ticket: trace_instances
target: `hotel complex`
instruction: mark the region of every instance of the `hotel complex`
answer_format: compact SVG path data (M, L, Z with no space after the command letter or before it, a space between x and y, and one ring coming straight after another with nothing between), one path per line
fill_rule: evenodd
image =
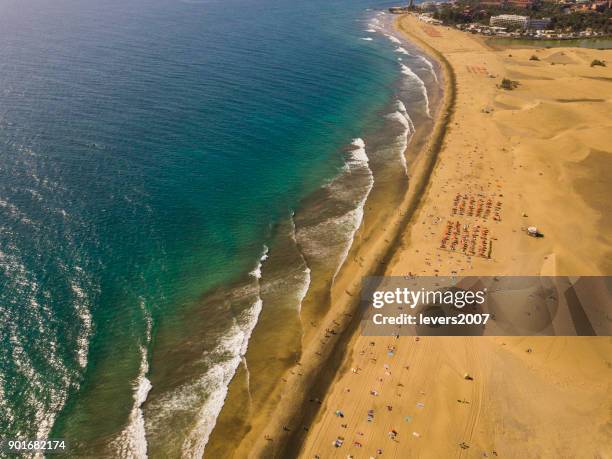
M543 30L549 25L551 21L549 18L537 19L521 15L503 14L504 15L491 16L490 21L490 26L494 27L509 28L515 28L528 29Z

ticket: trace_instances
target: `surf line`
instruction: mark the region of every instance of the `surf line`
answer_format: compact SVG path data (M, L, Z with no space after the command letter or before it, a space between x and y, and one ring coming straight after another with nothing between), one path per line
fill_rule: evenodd
M367 168L368 172L368 182L367 189L362 198L354 209L346 214L352 216L354 224L353 228L350 232L350 236L342 254L340 261L332 278L331 284L333 285L337 276L345 262L347 258L354 241L355 236L361 225L363 220L365 204L374 184L374 179L372 171L369 166L369 159L366 152L365 143L362 138L355 138L351 143L352 146L356 147L351 153L347 166L349 169L354 168Z

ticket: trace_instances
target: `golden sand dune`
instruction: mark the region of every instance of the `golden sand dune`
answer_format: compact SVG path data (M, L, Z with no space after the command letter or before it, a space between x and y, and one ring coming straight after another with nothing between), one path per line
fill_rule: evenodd
M599 275L612 273L612 225L610 199L612 163L612 67L590 67L593 58L612 62L612 51L582 49L492 50L476 37L439 26L435 35L426 33L415 17L403 16L398 26L433 54L441 52L454 72L457 93L455 107L435 169L416 211L385 273L392 275L470 274L475 275ZM368 337L355 335L348 345L348 353L303 444L300 457L343 458L398 457L609 457L612 450L612 339L564 337L512 338L414 338ZM450 218L469 224L475 218L453 215L453 198L460 193L493 196L501 203L501 221L478 221L492 230L491 258L468 256L439 249L443 223ZM517 88L509 92L498 87L503 77L520 81ZM536 225L544 234L544 238L529 238L524 231L527 225Z

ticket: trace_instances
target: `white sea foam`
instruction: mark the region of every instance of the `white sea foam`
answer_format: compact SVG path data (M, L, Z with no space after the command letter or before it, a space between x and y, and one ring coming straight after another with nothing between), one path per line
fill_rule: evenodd
M148 371L145 346L141 347L142 357L140 371L134 385L134 403L127 427L114 443L118 457L142 458L147 456L147 435L155 436L158 429L164 429L169 415L184 412L194 413L194 422L181 440L180 455L184 457L202 457L211 433L215 426L228 392L228 387L242 361L247 371L245 356L252 332L256 325L263 306L259 284L262 273L262 267L268 256L268 247L265 245L255 267L250 273L252 283L240 293L252 295L253 287L256 288L253 303L237 314L229 328L221 333L214 348L205 352L200 363L206 370L202 375L154 400L151 409L147 411L146 425L141 407L146 400L152 383L145 377ZM150 324L147 328L146 340L150 342Z
M425 68L429 70L435 82L438 83L438 78L434 68L432 62L428 60L425 56L420 55L416 55L409 52L403 47L400 46L395 49L395 52L410 56L415 57L424 64Z
M403 114L398 111L397 111L387 115L387 118L397 121L404 126L405 130L409 133L410 133L410 125L408 121L403 115Z
M141 361L138 375L133 385L134 388L133 397L134 402L128 420L127 426L113 443L113 446L119 457L134 459L145 459L147 456L147 444L144 417L142 407L147 398L148 394L152 387L150 380L146 376L149 370L148 357L147 349L151 339L152 319L146 308L144 300L141 300L141 310L145 319L146 327L145 332L144 343L140 345L140 349Z
M302 303L310 287L311 281L311 271L305 258L299 246L297 239L296 227L294 217L294 211L291 214L291 220L292 230L291 237L295 244L301 259L305 267L304 272L304 280L302 283L301 287L297 292L297 296L298 300L297 305L298 312L301 312Z
M408 175L408 169L405 155L405 151L415 132L415 127L408 113L404 104L401 100L397 100L396 103L397 111L386 116L391 119L395 120L402 124L404 128L404 132L398 137L399 145L399 151L400 161L404 169L407 177Z
M304 274L304 281L298 290L296 295L298 300L297 305L298 312L301 312L302 303L310 287L311 281L311 272L310 268L306 267L303 272Z
M398 111L399 111L406 120L410 127L410 131L414 134L415 128L414 124L408 113L404 103L400 100L397 100L396 103Z
M374 39L370 37L363 37L359 39L361 39L362 40L367 41L371 41Z
M364 141L360 139L353 139L352 144L353 148L348 157L342 172L325 186L331 196L340 203L344 211L319 221L315 224L298 226L296 235L303 252L310 258L327 263L332 262L335 270L332 279L332 283L345 262L356 234L362 223L365 203L374 183L374 179L369 163Z
M402 73L407 76L418 85L421 90L424 99L425 109L427 116L431 118L427 89L422 79L410 69L410 68L403 64L400 64L402 69Z
M260 279L262 274L261 269L266 259L267 261L269 249L265 244L264 246L263 253L260 258L256 267L250 274L257 279Z
M405 150L411 137L411 133L410 124L404 115L398 111L392 113L388 115L387 114L388 118L396 120L404 126L404 132L398 137L399 143L399 158L406 175L408 177L408 171L407 164L405 156Z
M362 138L357 138L352 141L351 145L358 147L351 151L351 159L354 161L362 162L366 164L370 161L366 153L365 148L365 143Z
M214 363L211 369L196 382L174 393L170 399L164 402L179 409L191 409L197 401L196 395L203 392L208 393L207 399L198 411L195 424L186 437L182 445L182 454L186 457L202 457L211 433L215 426L228 392L228 387L248 348L249 340L263 306L262 300L258 299L249 310L243 312L242 327L235 323L218 345L214 353L220 355L234 355L230 359L220 363ZM212 357L211 363L216 360Z
M147 428L152 436L157 431L165 431L167 427L167 415L174 414L193 413L197 409L194 420L176 452L176 456L191 458L203 457L210 435L215 426L228 392L228 387L238 368L246 351L252 330L255 326L262 307L262 300L257 300L252 306L243 312L219 338L214 348L205 352L200 363L208 369L202 375L155 400L155 404L148 412Z
M358 202L354 210L350 211L343 216L340 221L347 224L349 237L343 249L340 260L332 279L333 284L337 275L344 264L354 240L355 235L360 227L363 219L364 211L364 207L370 192L374 184L374 180L372 172L368 165L369 161L365 147L365 142L360 137L352 140L352 146L358 147L351 152L350 168L361 167L366 167L368 174L368 183L364 192L361 198Z
M433 64L426 57L419 55L417 56L420 60L422 61L429 70L436 83L438 83L438 78L433 66Z
M187 403L191 408L196 401L190 402L197 394L208 393L206 400L198 411L195 424L184 440L182 446L182 452L185 457L202 457L211 433L215 426L228 392L228 387L247 351L251 335L256 325L263 306L263 302L258 291L256 300L251 307L243 311L234 323L230 330L221 338L220 342L209 358L211 369L192 385L187 386L172 394L168 403L172 406ZM268 247L264 246L263 252L256 267L250 274L256 279L258 289L263 264L268 257ZM211 357L215 356L232 356L228 359Z
M150 381L146 376L148 369L147 352L146 347L141 346L141 363L139 373L134 385L134 391L133 395L134 403L128 419L128 424L113 445L120 458L127 458L142 459L147 457L147 445L145 427L142 406L145 401L152 386Z
M400 44L402 43L399 39L394 36L389 34L385 34L386 37L391 41L396 44Z
M332 283L334 283L337 276L346 261L347 258L354 240L355 235L362 223L364 212L363 207L367 198L367 194L359 203L355 209L345 214L337 220L340 226L344 226L347 228L349 236L341 254L340 260L332 278Z

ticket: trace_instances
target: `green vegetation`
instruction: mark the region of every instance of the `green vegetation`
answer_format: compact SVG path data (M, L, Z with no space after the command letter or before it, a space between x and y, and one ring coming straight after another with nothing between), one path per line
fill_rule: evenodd
M501 84L500 83L500 88L507 90L512 90L517 88L520 83L517 81L511 80L507 78L503 78Z
M597 66L607 67L606 66L605 62L597 59L595 59L591 62L590 66L592 67Z
M550 2L539 2L529 9L481 5L478 0L459 0L454 4L444 4L434 13L433 17L442 21L446 24L452 25L476 22L488 25L491 16L502 14L510 14L525 15L534 18L551 18L550 29L562 32L576 32L590 30L607 34L612 34L612 9L607 9L602 12L590 11L571 11L562 5Z
M569 14L558 14L551 17L551 28L558 30L569 32L576 32L591 29L592 31L603 32L607 34L612 34L612 11L609 9L603 13L589 12L573 12Z

